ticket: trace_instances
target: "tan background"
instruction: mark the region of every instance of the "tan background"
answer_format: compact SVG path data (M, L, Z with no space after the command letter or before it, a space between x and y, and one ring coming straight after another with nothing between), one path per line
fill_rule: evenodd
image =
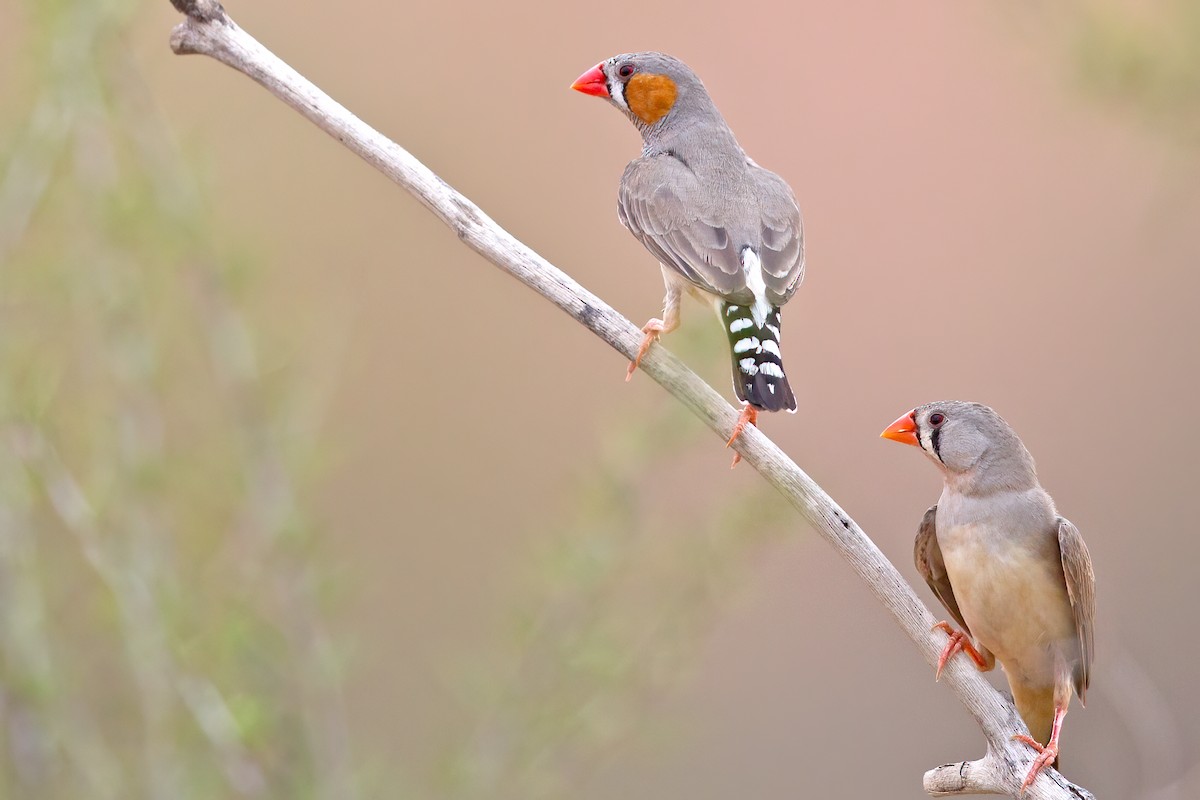
M1007 3L780 3L604 4L284 3L229 3L237 22L363 118L398 141L520 237L638 323L655 312L662 291L657 267L615 220L615 182L638 148L636 133L611 107L566 89L577 74L615 52L653 48L675 53L698 70L749 154L790 181L802 203L808 236L808 279L785 315L784 351L801 412L767 419L763 427L855 517L910 579L914 526L939 491L935 471L916 453L877 440L878 430L917 403L947 396L988 402L1011 421L1037 458L1043 482L1089 542L1099 581L1098 661L1088 710L1073 706L1063 737L1067 774L1105 797L1133 797L1179 775L1200 749L1200 696L1194 688L1198 544L1195 528L1198 255L1196 171L1190 153L1125 113L1089 102L1074 86L1070 19ZM452 676L496 639L540 536L570 521L564 498L580 465L606 448L605 430L670 402L649 379L623 383L624 362L556 310L466 250L416 203L247 80L205 58L175 59L165 45L175 14L159 2L135 42L161 110L189 149L204 153L221 206L214 237L251 241L271 265L265 304L309 373L330 383L325 439L332 453L319 498L331 562L343 577L334 632L355 643L346 678L351 741L386 769L418 772L471 718ZM646 729L574 771L572 797L919 797L923 769L983 752L980 733L833 552L795 520L790 535L753 551L750 569L708 622L690 667L639 706ZM753 486L751 469L727 473L727 452L703 435L685 466L650 464L660 514L702 508L711 494ZM692 361L728 395L724 353ZM714 324L695 304L685 306L685 327ZM630 535L655 537L649 521Z

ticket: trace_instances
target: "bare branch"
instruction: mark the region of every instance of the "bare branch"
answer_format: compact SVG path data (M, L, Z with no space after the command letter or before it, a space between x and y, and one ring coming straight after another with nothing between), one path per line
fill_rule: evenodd
M1012 794L1014 786L1019 787L1028 769L1028 764L1023 755L1019 761L1012 760L1009 750L996 754L989 749L989 753L982 759L939 766L925 773L923 784L925 790L934 797L941 797L970 794ZM1041 778L1023 797L1038 797L1073 798L1077 800L1095 800L1090 792L1065 780L1059 772L1046 770L1046 779ZM1052 783L1051 792L1044 794L1035 793L1043 783Z
M246 74L408 191L455 232L465 244L560 308L627 358L634 357L642 338L640 329L512 235L405 150L353 115L238 27L215 0L172 0L174 6L190 16L172 32L171 45L176 54L206 54ZM936 662L944 640L930 631L935 619L903 578L864 532L820 487L757 428L750 427L736 441L735 449L807 519L867 584L932 667ZM1034 752L1011 740L1012 734L1028 732L1014 708L964 659L953 659L942 676L980 726L988 742L988 755L978 761L935 768L925 775L925 790L939 796L970 793L1017 794ZM642 361L642 371L676 398L724 440L730 435L739 413L715 391L662 346L654 346ZM1031 800L1092 800L1092 795L1048 768L1022 797Z

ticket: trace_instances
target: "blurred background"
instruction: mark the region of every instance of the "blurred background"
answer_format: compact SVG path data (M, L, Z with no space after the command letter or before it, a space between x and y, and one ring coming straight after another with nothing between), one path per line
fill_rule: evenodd
M608 797L920 797L924 769L983 754L983 735L837 556L711 435L644 375L624 383L625 361L564 315L465 248L417 203L244 77L206 58L172 56L166 38L179 17L165 0L20 0L0 6L0 798ZM1193 2L835 4L764 2L621 7L232 1L226 6L240 25L360 116L403 145L525 241L639 324L659 311L660 270L615 219L616 182L640 142L616 110L566 88L579 73L616 52L657 48L684 58L703 78L748 153L792 183L806 216L809 278L785 313L784 350L802 412L765 418L763 428L848 510L937 610L911 563L912 536L941 484L927 460L876 435L915 404L950 397L986 401L1008 418L1037 458L1042 481L1088 541L1098 576L1098 658L1087 710L1074 703L1063 734L1065 774L1103 796L1172 800L1200 795L1200 694L1195 687L1198 538L1194 519L1200 216L1200 8ZM731 397L722 335L706 310L689 301L668 346Z

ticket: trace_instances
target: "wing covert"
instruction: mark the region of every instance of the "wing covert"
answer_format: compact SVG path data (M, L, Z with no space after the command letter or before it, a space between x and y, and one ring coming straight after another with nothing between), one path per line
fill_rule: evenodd
M1086 702L1086 691L1089 685L1091 666L1094 656L1095 578L1089 552L1077 528L1065 518L1058 517L1058 538L1064 577L1073 612L1080 651L1080 663L1074 675L1075 688L1081 702Z
M936 505L927 510L919 526L914 546L914 558L917 568L931 589L954 619L969 636L970 631L957 604L936 536Z

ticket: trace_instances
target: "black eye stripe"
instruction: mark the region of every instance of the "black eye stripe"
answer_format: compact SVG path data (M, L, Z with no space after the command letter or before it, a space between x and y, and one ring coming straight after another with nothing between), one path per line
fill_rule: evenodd
M930 445L933 455L939 462L944 463L940 455L940 427L930 425ZM920 445L924 450L924 440L923 435L924 429L914 413L913 418L916 436Z

